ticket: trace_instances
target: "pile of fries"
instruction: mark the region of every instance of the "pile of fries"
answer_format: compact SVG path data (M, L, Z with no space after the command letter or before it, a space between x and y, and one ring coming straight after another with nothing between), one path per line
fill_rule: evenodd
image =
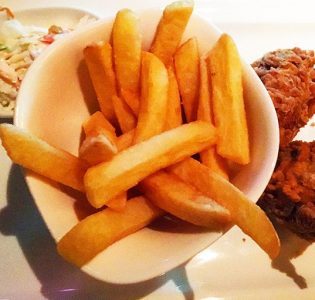
M181 44L183 34L193 10L193 3L189 1L178 1L166 7L160 20L150 49L146 52L141 48L142 40L139 19L135 13L127 9L118 12L113 25L111 41L102 41L84 48L84 57L98 100L100 110L91 115L83 124L85 138L81 144L78 157L56 148L12 125L4 124L0 126L0 137L5 148L13 161L46 177L85 193L88 202L95 208L95 212L74 226L57 244L58 251L65 259L78 266L84 265L100 252L116 241L146 226L166 212L193 224L223 231L235 223L247 234L273 259L278 255L280 246L278 237L271 223L262 210L229 182L229 166L231 162L243 165L250 163L249 141L243 95L241 61L236 47L230 36L223 34L205 56L200 56L197 39L191 38ZM130 198L130 191L136 191L140 196Z

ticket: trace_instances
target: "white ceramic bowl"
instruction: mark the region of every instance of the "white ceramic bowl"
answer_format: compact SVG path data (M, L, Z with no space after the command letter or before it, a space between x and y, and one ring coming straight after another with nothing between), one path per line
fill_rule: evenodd
M19 94L15 118L15 124L29 131L51 143L74 154L78 153L82 121L96 109L96 102L83 60L82 50L90 43L110 38L113 18L97 22L52 46L33 64L24 81ZM187 225L181 225L164 220L152 227L146 228L116 243L98 255L82 269L92 276L105 281L117 283L134 283L155 277L183 263L218 239L222 233L208 231ZM278 122L273 105L266 90L250 66L244 64L244 90L248 119L252 160L250 164L242 168L233 179L234 183L254 201L260 196L269 180L275 165L278 149ZM57 241L73 226L78 222L78 201L79 195L26 172L27 181L35 201L53 237ZM183 40L191 36L197 36L201 53L207 52L219 37L220 31L210 23L193 15L187 28ZM139 13L141 19L143 35L143 47L147 50L162 12L150 10Z

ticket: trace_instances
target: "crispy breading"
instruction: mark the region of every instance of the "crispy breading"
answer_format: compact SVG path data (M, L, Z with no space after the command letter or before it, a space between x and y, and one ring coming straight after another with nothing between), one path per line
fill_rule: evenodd
M315 239L315 142L292 141L301 127L305 125L315 112L315 76L314 65L315 61L314 52L294 48L269 52L252 64L256 72L264 84L272 99L278 116L280 131L280 149L276 168L266 189L258 203L270 216L285 224L293 231L306 238Z
M265 54L260 60L255 61L252 65L258 75L264 84L272 99L278 115L280 130L280 142L281 146L285 146L292 141L299 129L305 125L314 111L312 103L315 97L315 76L314 67L315 59L313 51L307 51L296 48L273 51Z
M288 225L289 228L307 238L315 238L315 141L311 142L293 141L287 147L281 148L276 168L268 185L264 193L258 203L268 214L274 216L280 221Z

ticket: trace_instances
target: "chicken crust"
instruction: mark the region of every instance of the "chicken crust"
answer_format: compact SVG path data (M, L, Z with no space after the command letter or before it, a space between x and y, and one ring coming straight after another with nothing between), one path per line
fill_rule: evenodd
M268 91L274 104L278 116L280 131L280 148L276 167L269 183L258 203L272 219L274 218L279 222L284 224L294 232L307 239L315 240L315 142L292 141L300 128L304 126L315 112L315 89L314 52L294 48L273 51L266 54L252 65Z
M280 143L281 147L288 145L293 139L300 128L304 126L315 111L315 77L314 64L315 62L314 51L301 50L297 47L292 49L285 49L273 51L266 54L263 57L252 64L254 69L264 84L270 95L274 104L278 116L280 131Z
M270 181L265 191L257 203L269 214L274 217L279 221L286 224L291 230L307 238L315 238L315 141L311 142L293 141L286 147L280 149L277 165Z

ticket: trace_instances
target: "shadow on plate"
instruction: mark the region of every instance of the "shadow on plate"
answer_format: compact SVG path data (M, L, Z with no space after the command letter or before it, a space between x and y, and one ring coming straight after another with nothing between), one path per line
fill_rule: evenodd
M57 254L55 242L51 236L34 202L25 182L22 171L19 166L13 165L10 171L7 189L7 196L8 202L7 206L0 211L0 232L5 235L15 235L26 258L34 273L42 285L41 292L45 298L52 299L108 299L137 299L146 296L169 281L173 281L177 289L176 293L182 293L186 299L194 299L194 295L186 275L185 265L180 266L157 278L136 284L124 285L116 285L102 282L95 279L84 273L77 268L67 263ZM170 295L168 290L166 297Z
M304 289L308 287L306 279L302 276L297 273L295 267L291 261L296 258L303 254L308 247L312 244L311 242L301 238L295 234L291 232L283 226L276 224L275 225L281 241L281 250L279 255L276 259L272 261L272 267L287 275L290 279L291 278L300 289Z

